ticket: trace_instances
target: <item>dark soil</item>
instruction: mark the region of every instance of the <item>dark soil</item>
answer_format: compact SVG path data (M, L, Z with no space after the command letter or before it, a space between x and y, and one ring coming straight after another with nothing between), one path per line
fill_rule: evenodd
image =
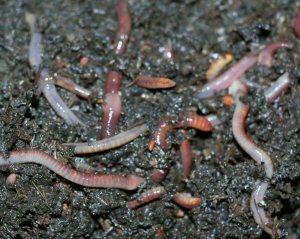
M295 37L293 31L293 20L297 10L294 1L198 1L194 0L178 1L129 1L133 22L133 28L126 53L122 56L115 57L112 44L118 25L113 1L71 0L65 1L8 1L0 0L0 118L1 130L0 151L6 154L15 149L24 148L36 148L54 155L65 163L82 171L88 167L90 171L132 173L147 177L151 175L153 166L160 167L170 166L170 171L166 179L161 183L169 193L163 198L134 210L128 209L124 203L156 185L149 181L137 191L130 192L114 189L96 189L86 188L70 183L42 166L30 164L6 166L0 168L0 238L9 238L264 238L268 237L254 221L249 205L250 196L256 181L264 178L263 168L241 150L233 138L231 123L234 108L222 104L223 92L208 100L199 100L193 97L206 81L205 74L214 53L224 54L230 51L237 60L249 52L260 49L269 43L278 40L290 42L295 46L290 51L285 49L278 51L273 62L273 67L256 66L246 74L248 80L260 86L252 89L249 96L251 108L246 124L247 131L259 145L272 156L276 171L265 197L267 214L275 219L275 225L283 231L286 238L300 238L300 158L299 138L300 116L300 94L298 80L300 76L300 42ZM38 29L43 33L43 64L53 72L59 71L58 62L63 62L65 67L60 73L69 76L81 85L93 91L98 97L103 98L106 75L111 68L123 72L122 94L123 106L118 132L123 131L135 124L144 121L150 126L150 133L121 148L107 152L90 156L74 157L62 147L61 143L99 139L102 114L102 107L81 99L62 89L58 89L59 93L77 115L90 126L87 130L68 126L50 107L44 97L38 95L34 74L28 63L28 48L30 33L24 17L25 11L36 13ZM178 129L168 136L169 148L167 154L157 150L151 153L147 149L147 145L159 121L163 116L188 111L196 111L201 114L216 114L223 122L209 135L189 129L194 157L194 168L190 181L183 180L179 148L182 137ZM177 86L170 90L147 90L136 86L126 87L138 74L169 77L176 81ZM287 70L291 72L292 86L276 103L266 103L262 91ZM204 201L201 207L185 210L173 203L172 195L179 191L202 197ZM172 41L175 55L175 64L163 60L161 49L168 41ZM8 186L4 181L10 173L17 173L17 184ZM87 66L81 67L79 63L80 56L86 56L90 59ZM181 209L185 212L183 217L178 217Z

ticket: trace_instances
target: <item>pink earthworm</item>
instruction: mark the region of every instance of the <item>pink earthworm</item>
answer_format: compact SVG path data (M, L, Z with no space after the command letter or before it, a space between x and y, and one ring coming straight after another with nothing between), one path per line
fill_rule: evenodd
M258 62L267 66L271 68L273 56L276 50L282 48L289 48L293 47L290 44L282 42L276 42L270 44L261 51L260 53L256 54L251 53L245 56L229 69L212 81L204 85L200 92L197 95L198 98L207 98L213 96L217 92L224 89L228 88L233 82L239 78L248 70Z
M109 71L106 82L106 93L104 101L103 109L102 130L101 134L103 139L104 138L111 137L113 134L115 130L122 110L121 95L120 91L119 91L122 80L122 76L119 72L113 71Z
M127 202L127 207L131 209L134 209L149 202L159 199L165 194L166 194L166 191L164 187L160 186L161 187L155 187L143 193L137 198L133 200Z
M34 163L42 165L46 167L50 170L64 178L74 183L84 186L88 187L107 188L117 188L127 190L133 190L140 186L145 180L145 179L139 176L134 175L122 176L114 174L95 174L83 173L73 169L65 165L48 154L42 151L34 149L25 149L23 150L17 150L10 152L10 156L6 159L1 154L0 159L0 166L8 165L12 164L29 163Z
M258 55L258 63L262 64L268 67L271 67L272 65L272 63L273 57L275 53L278 49L285 48L292 48L292 45L288 43L282 42L277 42L267 45Z
M277 236L280 238L281 236L281 232L279 229L275 231L272 227L271 227L269 218L267 217L264 209L262 206L264 203L263 199L269 184L266 182L261 182L257 181L256 186L251 195L250 202L250 207L255 221L263 230L274 238Z
M242 102L239 98L245 95L247 91L244 85L239 81L235 81L232 86L233 92L235 99L235 109L232 121L232 128L234 137L237 142L241 148L255 160L259 165L264 164L265 172L267 177L270 178L272 177L274 170L273 164L271 159L267 153L256 145L247 135L245 129L245 121L249 111L250 107L249 105Z
M191 197L191 195L187 193L176 193L173 198L174 202L178 204L180 206L184 208L191 209L201 205L202 203L202 198L200 197Z
M54 78L49 75L48 70L44 68L40 72L39 76L38 81L39 90L42 91L47 100L52 107L58 115L62 118L70 125L79 125L83 126L85 125L70 109L61 98L58 94L54 85Z
M185 138L180 144L180 151L182 163L183 170L183 174L185 177L189 177L192 169L193 161L193 157L191 145L189 139L187 138L187 134L183 129L182 131L183 133Z
M127 42L131 31L132 23L127 0L117 0L116 5L116 9L118 20L118 25L119 25L117 34L117 38L115 41L115 54L124 54L126 49Z
M279 77L264 93L265 97L267 101L272 102L276 99L290 86L291 82L289 77L289 73L285 73Z
M203 116L198 115L195 113L191 113L187 112L189 113L181 113L178 118L175 116L167 116L162 119L155 134L154 139L151 140L148 146L148 150L152 151L156 144L161 145L162 149L166 151L168 147L167 145L166 138L167 135L172 129L177 128L188 127L197 129L206 132L208 132L212 130L212 126L210 122ZM175 123L171 123L172 119L177 121Z
M300 38L300 9L298 9L294 22L294 32L297 38Z
M111 137L97 141L88 142L84 143L65 143L62 145L67 146L74 147L74 154L87 154L99 152L119 147L127 143L128 143L136 138L140 135L144 133L148 130L148 126L146 124L142 124L126 131Z
M63 88L71 92L84 99L89 100L91 99L92 92L89 90L75 83L75 82L68 78L54 74L54 84ZM98 103L102 103L102 100L98 99L95 101Z
M28 12L25 13L25 18L29 26L31 34L31 36L28 53L29 53L29 61L30 65L36 73L37 73L42 62L42 57L41 59L42 52L41 45L42 37L41 33L37 32L36 29L35 23L36 19L35 20L35 15Z
M166 89L171 88L176 86L176 82L170 79L166 78L159 77L145 76L138 76L134 81L138 86L149 89Z
M165 169L154 169L152 173L151 178L153 182L158 183L164 180L168 173L169 172L169 168Z

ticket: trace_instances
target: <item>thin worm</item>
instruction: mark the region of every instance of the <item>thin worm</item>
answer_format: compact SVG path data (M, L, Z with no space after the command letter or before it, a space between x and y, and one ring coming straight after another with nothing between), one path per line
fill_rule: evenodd
M277 50L283 48L292 48L292 45L288 43L282 42L276 42L268 45L259 53L258 58L258 62L261 64L266 65L264 66L270 67L272 66L272 62L274 55L276 51Z
M148 150L152 151L156 144L162 147L162 149L166 151L168 147L166 140L167 134L172 130L175 128L188 127L197 129L203 131L208 132L212 130L212 126L210 122L208 121L206 117L198 115L194 113L188 113L190 112L186 113L182 113L178 116L180 117L172 116L167 116L162 119L155 134L154 139L151 140L148 146ZM173 120L177 122L174 123L170 122Z
M36 31L35 20L36 22L35 15L28 12L25 13L25 18L29 26L31 34L31 37L28 51L29 57L29 61L30 65L33 69L37 73L42 62L42 57L41 59L42 52L41 43L42 39L42 35L38 32Z
M193 157L191 145L189 139L186 139L182 141L180 145L180 151L182 163L183 169L183 173L185 177L189 177L192 170L193 161Z
M115 131L117 124L119 120L122 108L121 94L119 90L122 80L122 76L119 72L113 71L109 71L106 82L106 88L105 93L106 93L103 106L103 112L102 127L101 132L102 138L104 138L111 137Z
M191 197L191 195L187 193L176 193L174 196L173 200L180 206L189 209L191 209L201 205L202 203L202 198L200 197Z
M235 92L235 100L236 104L234 113L232 121L232 128L234 137L237 142L241 148L255 160L259 165L264 164L265 172L267 177L270 178L272 177L274 170L273 164L271 159L267 153L256 145L247 135L245 129L245 123L250 107L249 105L244 103L239 100L240 96L244 96L247 92L241 87L244 87L241 82L235 81L232 87L236 87Z
M148 130L148 128L146 124L142 124L112 137L107 138L102 140L83 143L66 143L62 144L65 146L69 146L74 147L74 154L87 154L99 152L119 147L128 143L136 138L140 135L144 133Z
M128 8L128 4L127 0L117 0L116 5L116 9L118 20L118 25L119 25L117 34L117 38L115 42L115 54L124 54L126 49L127 41L128 41L131 30L131 25L132 25L130 13Z
M291 82L288 73L285 73L277 79L264 93L267 101L272 102L276 99L290 86Z
M294 32L297 38L300 38L300 9L298 9L294 22Z
M73 169L65 165L48 154L42 151L37 150L33 149L26 149L22 150L17 150L10 152L10 155L8 159L4 158L1 154L0 159L0 166L8 165L12 164L29 163L34 163L42 165L46 167L50 170L64 178L74 183L84 186L88 187L107 188L117 188L127 190L133 190L140 186L139 185L145 181L145 179L141 177L134 175L122 176L114 174L93 174L83 173Z
M138 198L127 202L127 207L131 209L134 209L149 202L159 199L165 194L166 194L166 191L164 187L155 187L141 194Z
M42 91L48 102L59 116L65 120L69 125L79 125L83 126L85 125L70 109L61 98L58 94L54 85L54 81L52 77L50 77L47 69L42 69L39 76L38 80L39 90Z
M267 217L264 208L260 205L263 204L263 199L266 191L269 184L266 182L260 182L258 181L256 186L251 195L250 202L250 207L255 221L263 230L274 238L277 236L280 238L281 236L281 232L279 229L275 231L271 227L269 218Z
M84 88L74 82L70 79L65 77L59 76L54 76L54 84L63 88L77 95L78 96L88 100L90 99L92 93L91 91Z
M170 79L166 78L159 77L143 76L138 76L134 81L138 86L149 89L164 89L171 88L176 86L176 82Z

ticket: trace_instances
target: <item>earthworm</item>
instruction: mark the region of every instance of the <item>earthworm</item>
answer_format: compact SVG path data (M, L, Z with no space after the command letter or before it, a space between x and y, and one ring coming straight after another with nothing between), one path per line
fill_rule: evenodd
M180 145L180 151L182 163L183 170L183 174L185 177L189 177L191 172L193 163L193 159L192 150L190 142L188 138L187 138L183 140ZM187 135L185 131L183 129L183 133L186 138L187 136Z
M138 86L149 89L165 89L174 87L176 85L175 81L171 80L171 79L159 77L143 76L138 76L134 81Z
M83 173L73 169L65 165L48 154L42 151L34 149L25 149L23 150L17 150L10 152L10 156L6 159L1 154L0 159L0 166L5 165L24 163L34 163L42 165L46 167L50 170L64 178L74 183L84 186L88 187L111 188L117 188L127 190L133 190L140 186L139 185L145 181L145 179L141 177L134 175L122 176L114 174L95 174Z
M42 37L41 33L37 32L36 29L35 23L36 19L35 20L35 15L28 12L25 13L25 18L29 26L31 34L31 36L28 53L29 55L29 61L30 65L37 74L37 72L42 62L42 57L41 59L42 52L41 45Z
M233 81L237 79L242 75L249 69L257 62L257 55L253 54L248 54L241 59L234 65L222 74L213 80L204 85L200 92L197 94L198 98L207 98L213 96L216 92L227 88L231 85Z
M131 209L134 209L149 202L159 199L165 194L166 194L166 191L164 187L160 186L161 187L155 187L143 193L137 198L133 200L127 202L127 207Z
M259 53L258 57L258 61L259 63L267 66L267 67L271 67L272 66L272 62L274 54L275 54L276 50L283 48L292 48L292 45L288 43L282 42L276 42L268 45Z
M264 204L263 199L266 191L269 184L266 182L260 182L258 181L256 186L251 195L250 202L250 207L255 221L264 231L272 236L272 238L275 238L275 232L280 238L281 236L281 232L280 230L276 230L276 232L270 227L270 221L268 217L267 218L264 208L260 205Z
M62 144L65 146L69 146L74 147L74 154L87 154L99 152L119 147L127 143L128 143L136 138L140 135L144 133L148 130L148 128L146 124L142 124L126 131L111 137L97 141L88 142L84 143L66 143Z
M101 131L102 138L104 138L111 137L113 133L114 133L122 110L121 95L120 91L119 91L122 80L122 76L119 72L113 71L109 71L106 82L106 88L105 92L106 92L104 101L103 110L102 128Z
M223 68L233 60L233 55L229 53L228 53L223 56L219 56L218 58L213 60L208 69L206 73L206 79L209 81L213 80Z
M63 101L59 95L58 94L54 85L54 81L52 77L49 76L48 70L44 68L44 69L41 70L40 75L38 80L39 90L41 90L49 103L59 116L63 118L68 124L73 125L80 125L84 126L84 123L79 119L75 115Z
M56 75L54 75L54 84L59 86L85 99L89 100L91 96L92 92L91 91L84 88L72 81L71 79L64 77Z
M58 94L54 85L54 82L53 77L50 76L47 69L46 70L45 68L41 70L38 78L38 82L39 90L42 91L47 100L52 107L58 115L62 118L70 125L79 125L84 126L84 123L76 116L75 115L65 103Z
M293 47L290 44L282 42L276 42L270 44L261 51L260 53L256 54L251 53L245 56L229 69L209 83L205 84L201 90L197 95L198 98L207 98L213 96L217 92L224 89L228 88L233 82L244 74L248 70L258 62L267 66L271 68L273 56L276 50L282 48L289 48Z
M131 25L132 25L130 13L128 8L128 4L127 0L117 0L116 5L116 9L118 20L118 25L119 25L117 34L117 38L114 45L115 45L115 54L124 54L126 49L127 42L131 31Z
M175 128L188 127L197 129L203 131L208 132L212 130L212 126L210 122L208 121L206 117L198 115L194 113L182 113L178 116L180 117L172 116L167 116L162 119L155 134L154 139L151 140L148 146L148 150L152 151L156 144L160 145L165 152L168 148L167 144L166 139L168 132ZM173 119L176 123L172 123Z
M297 38L300 38L300 10L299 8L295 18L294 23L294 31Z
M184 208L191 209L201 205L202 203L202 198L200 197L191 197L191 195L187 193L176 193L173 198L174 201L180 206Z
M164 180L168 173L169 172L169 168L165 169L154 169L152 173L151 178L153 182L158 183Z
M270 102L272 102L284 91L290 86L291 82L289 76L290 75L286 72L275 81L268 89L264 92L266 100Z
M250 107L249 105L242 102L239 98L242 96L246 95L246 90L240 81L235 81L232 87L235 91L234 95L236 104L232 121L232 126L233 134L235 139L238 143L241 148L248 154L260 165L264 163L265 172L267 177L270 178L272 177L274 170L272 161L268 154L263 150L256 145L247 135L245 129L245 121L249 111Z

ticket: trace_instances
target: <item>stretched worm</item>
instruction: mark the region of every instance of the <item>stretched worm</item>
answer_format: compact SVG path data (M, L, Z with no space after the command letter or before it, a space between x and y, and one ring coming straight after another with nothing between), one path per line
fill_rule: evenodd
M255 54L248 54L241 59L234 65L222 74L213 80L204 85L200 92L196 96L201 99L203 98L207 98L212 96L217 92L223 89L227 88L231 85L233 81L237 79L241 76L257 62L257 55Z
M275 54L276 50L283 48L292 48L292 45L288 43L282 42L274 42L276 43L272 43L267 46L259 53L258 57L258 61L259 63L267 66L267 67L271 67L272 66L272 62L274 54Z
M69 146L74 147L74 154L87 154L99 152L119 147L128 143L136 138L140 135L144 133L148 130L148 128L146 124L142 124L112 137L107 138L102 140L83 143L66 143L62 144L65 146Z
M115 54L124 54L126 49L127 42L131 31L131 25L132 25L130 13L128 8L128 4L127 0L117 0L116 5L116 9L118 20L118 25L119 25L117 34L117 38L114 45L115 45Z
M42 62L42 57L41 59L42 52L41 43L42 39L42 35L38 32L36 31L35 20L36 22L35 15L28 12L25 13L25 18L29 26L31 34L31 36L28 53L29 55L29 61L30 65L36 73L37 73Z
M258 181L256 186L251 195L250 202L250 206L255 222L267 233L273 237L271 238L275 238L277 233L278 238L282 237L281 236L281 231L279 230L274 231L270 225L270 221L268 217L267 218L264 208L260 205L263 204L263 199L266 191L269 184L266 182L260 182Z
M109 71L106 82L106 93L104 101L103 110L102 130L101 131L102 138L104 138L111 137L115 131L121 112L122 108L121 95L120 91L119 91L122 80L122 76L119 72L113 71Z
M164 187L155 187L143 193L137 198L133 200L127 202L127 207L131 209L134 209L149 202L159 199L165 194L166 194L166 191Z
M52 77L49 76L48 70L44 68L40 72L38 80L39 90L42 91L47 100L52 107L58 115L62 118L70 125L79 125L84 126L84 124L70 109L61 98L58 94L54 85L54 81Z
M93 174L83 173L73 169L65 165L48 154L44 152L38 150L32 149L27 149L23 150L16 150L11 152L9 158L7 159L0 155L0 166L23 163L34 163L42 165L46 167L50 170L68 180L74 183L84 186L88 187L111 188L117 188L127 190L133 190L140 186L139 185L145 181L145 179L141 177L134 175L122 176L114 174Z
M294 32L297 38L300 38L300 9L298 9L294 22Z
M138 86L149 89L166 89L171 88L176 86L176 82L170 79L166 78L159 77L143 76L138 76L134 81Z
M193 160L192 150L191 145L189 139L186 139L181 142L180 147L181 160L182 160L183 173L185 177L189 177L192 170Z
M267 101L272 102L277 98L290 86L291 82L288 73L285 73L277 79L264 93Z
M200 197L191 197L191 195L187 193L176 193L173 198L174 202L178 204L180 206L184 208L191 209L201 205L202 203L202 198Z
M232 128L234 137L242 149L246 152L260 165L264 163L265 172L267 177L270 178L272 177L274 170L272 161L268 154L263 150L256 145L247 135L245 129L245 121L249 111L250 107L249 105L244 103L239 100L240 96L244 96L246 94L246 90L242 87L244 87L240 81L234 81L233 87L235 92L234 97L235 95L235 103L236 101L235 109L232 121Z
M77 95L78 96L87 100L90 100L92 93L91 91L75 83L75 82L68 78L56 75L54 77L54 84L63 88ZM102 101L98 99L97 102L98 103L102 103Z
M188 127L197 129L203 131L208 132L212 130L212 126L210 122L208 121L206 117L198 115L194 113L181 113L178 118L175 116L170 116L164 117L161 121L155 134L154 139L151 140L148 146L148 150L152 151L156 144L161 145L162 149L166 151L168 147L167 145L166 138L167 134L173 129L175 128ZM172 119L177 121L175 123L171 123Z

